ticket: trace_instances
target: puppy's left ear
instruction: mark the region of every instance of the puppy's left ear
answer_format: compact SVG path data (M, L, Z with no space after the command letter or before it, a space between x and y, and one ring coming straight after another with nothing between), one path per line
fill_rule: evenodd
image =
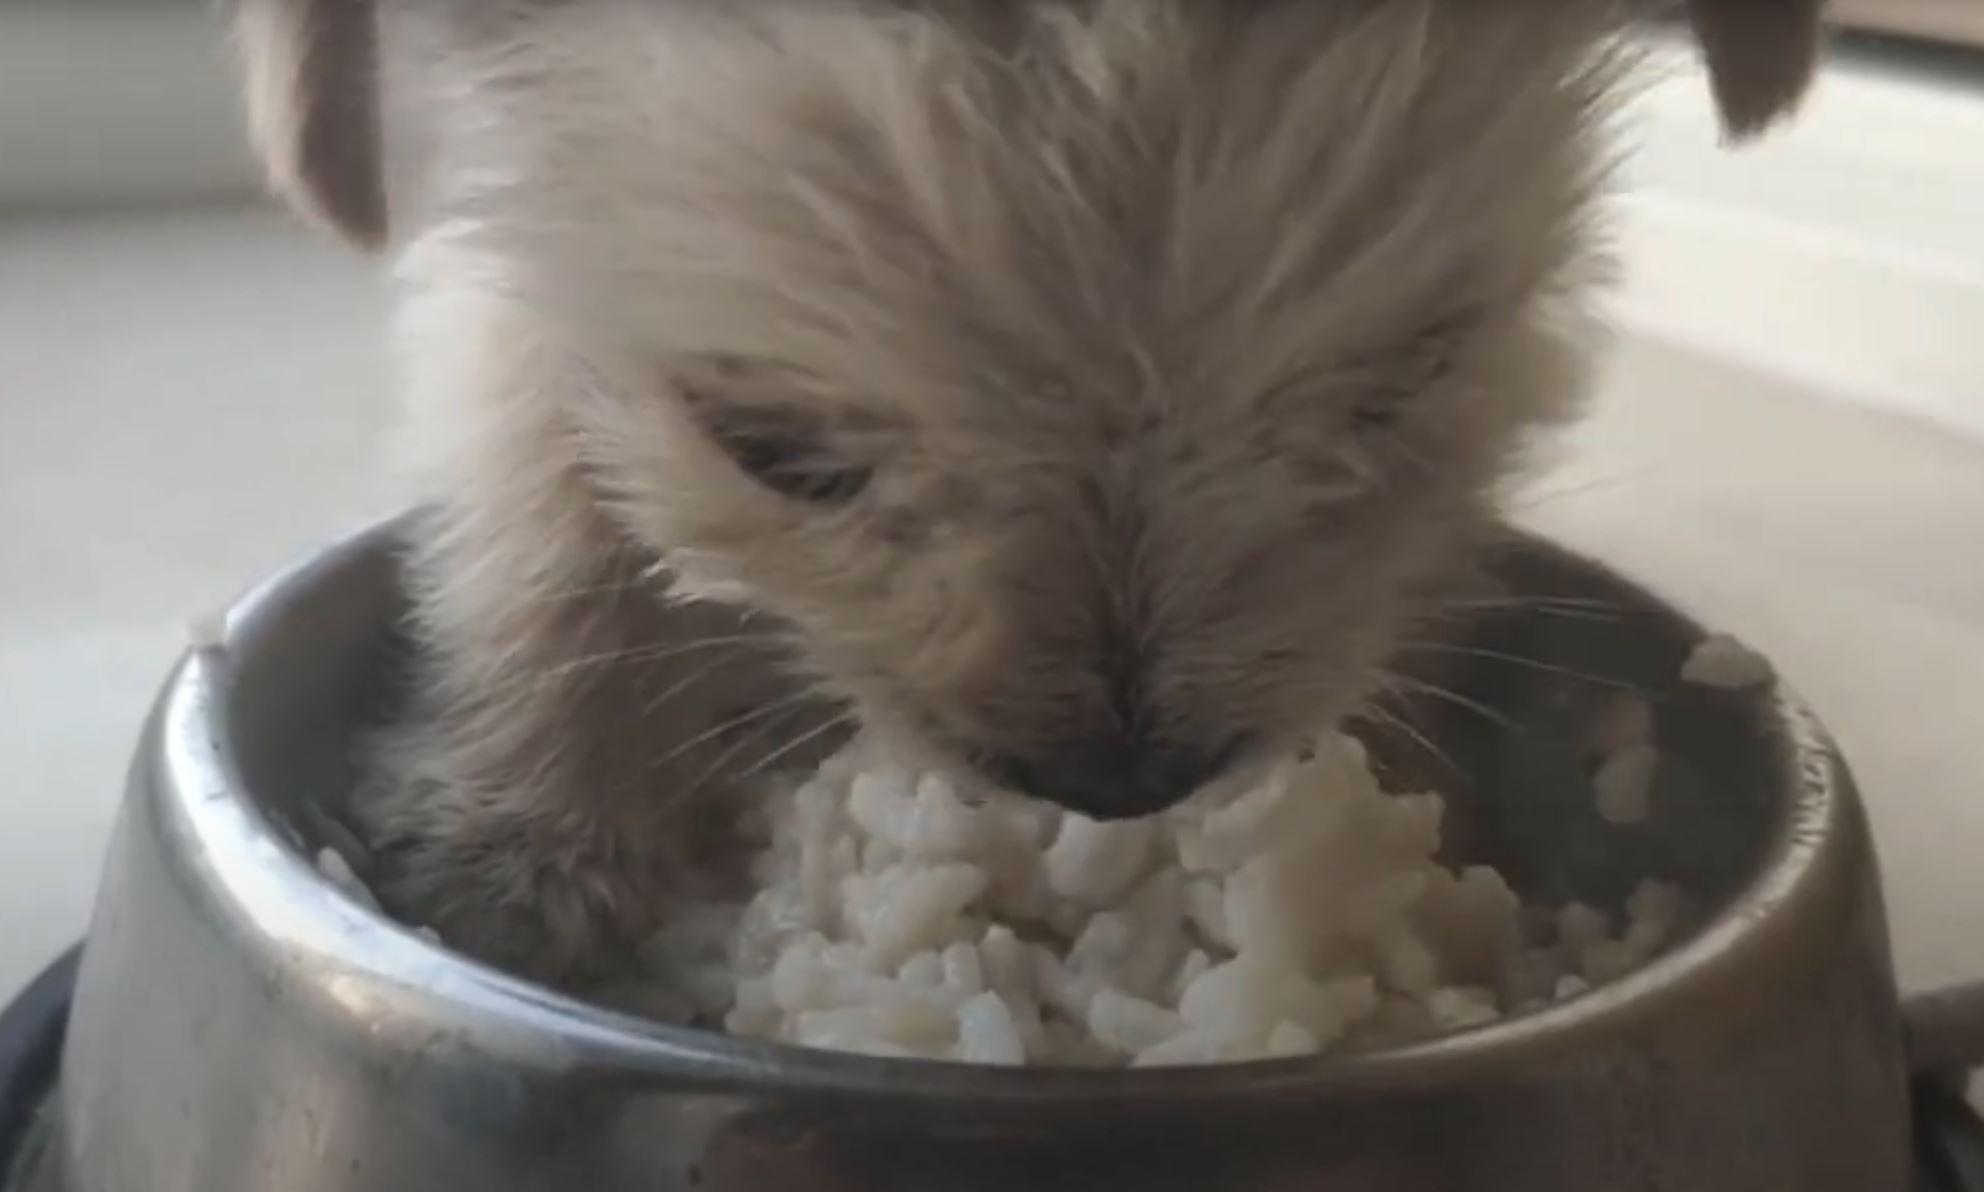
M1688 18L1705 57L1715 98L1728 135L1740 139L1754 135L1794 109L1812 81L1821 46L1821 16L1825 0L1687 0Z
M234 33L246 82L250 132L273 189L298 210L366 249L382 247L389 232L382 146L377 0L232 0Z

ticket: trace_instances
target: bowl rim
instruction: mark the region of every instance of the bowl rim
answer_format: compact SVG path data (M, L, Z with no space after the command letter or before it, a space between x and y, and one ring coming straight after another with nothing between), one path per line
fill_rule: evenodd
M1822 944L1802 910L1832 895L1837 868L1866 865L1869 848L1850 773L1816 716L1782 683L1758 709L1792 789L1753 879L1689 939L1628 976L1571 999L1484 1026L1385 1050L1169 1069L996 1068L943 1061L871 1058L661 1024L583 1002L433 944L335 889L255 799L242 773L226 707L238 661L277 631L302 597L400 546L410 518L404 514L353 532L273 576L232 605L219 640L196 643L173 669L148 724L137 768L154 776L141 792L170 846L168 859L210 920L255 964L309 979L293 982L331 1015L367 1017L375 1029L403 1030L411 1037L444 1029L464 1044L515 1062L602 1074L668 1087L846 1101L850 1106L913 1100L924 1113L950 1105L979 1115L1005 1108L1024 1114L1120 1116L1151 1105L1251 1112L1264 1104L1336 1099L1512 1077L1528 1068L1615 1047L1621 1038L1663 1029L1758 985L1790 959L1815 959ZM1701 626L1610 568L1540 539L1528 542L1631 590L1651 609L1701 635Z

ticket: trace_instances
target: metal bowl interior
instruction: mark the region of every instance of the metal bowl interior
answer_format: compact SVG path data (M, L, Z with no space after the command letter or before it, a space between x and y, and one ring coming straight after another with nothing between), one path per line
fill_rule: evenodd
M1512 537L1493 565L1506 599L1486 601L1444 648L1446 697L1409 710L1418 732L1374 736L1374 751L1396 785L1430 782L1446 793L1464 828L1448 841L1457 858L1498 864L1527 897L1615 906L1645 876L1680 882L1712 912L1664 957L1628 978L1524 1017L1390 1051L1169 1072L1012 1071L857 1058L641 1022L505 976L425 941L341 897L313 872L308 851L353 784L353 735L388 708L404 643L395 629L403 609L391 525L360 534L264 586L231 610L223 645L193 653L160 708L163 757L178 796L166 819L215 919L246 954L350 1014L381 1006L381 1030L468 1032L496 1054L536 1055L629 1082L652 1076L709 1088L818 1094L856 1114L909 1098L927 1115L954 1106L977 1123L1130 1119L1153 1107L1235 1117L1355 1091L1437 1087L1560 1055L1714 1005L1719 1014L1772 988L1771 972L1826 916L1801 913L1800 903L1839 898L1835 870L1863 863L1838 847L1858 814L1836 756L1803 706L1784 691L1741 693L1680 683L1677 672L1702 630L1655 598L1592 564L1530 539ZM1662 757L1648 823L1620 828L1599 818L1590 799L1591 721L1618 691L1638 691L1654 705Z

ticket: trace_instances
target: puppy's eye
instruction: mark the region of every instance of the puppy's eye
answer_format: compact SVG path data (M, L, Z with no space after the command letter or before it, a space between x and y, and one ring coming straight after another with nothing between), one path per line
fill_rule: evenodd
M704 432L742 472L767 489L791 500L829 508L851 503L866 490L894 438L894 428L872 414L823 395L824 385L806 373L770 362L748 360L725 355L709 355L682 362L671 384Z
M791 499L819 505L843 505L853 500L866 488L873 475L873 465L844 457L836 451L820 421L795 411L730 410L704 420L713 439L745 473L770 490Z

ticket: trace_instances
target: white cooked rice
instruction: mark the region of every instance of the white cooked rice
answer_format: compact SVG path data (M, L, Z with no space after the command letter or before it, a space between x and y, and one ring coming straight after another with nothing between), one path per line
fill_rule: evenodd
M1474 1027L1588 992L1643 965L1674 938L1689 908L1675 886L1647 880L1628 898L1622 923L1595 906L1525 907L1492 867L1450 870L1436 861L1444 804L1437 794L1386 795L1354 738L1330 733L1309 756L1286 760L1252 782L1222 784L1153 819L1108 823L992 792L969 792L943 773L909 773L860 739L765 805L769 843L752 868L759 892L745 904L682 904L641 952L648 980L609 993L609 1001L667 1019L723 1027L737 1034L875 1055L1011 1065L1168 1066L1300 1055ZM1602 711L1592 730L1594 812L1625 829L1647 820L1658 761L1652 705L1628 692ZM1773 682L1770 662L1731 637L1715 634L1698 645L1680 674L1685 682L1740 690ZM335 846L315 857L323 876L367 908L378 904Z
M1599 815L1611 823L1622 826L1643 823L1649 818L1651 792L1659 760L1658 753L1651 744L1630 744L1615 750L1601 762L1592 779L1595 806Z
M1770 660L1729 634L1717 633L1706 637L1694 647L1684 663L1680 673L1683 680L1694 684L1735 690L1762 687L1774 681L1775 673Z
M1543 916L1542 938L1525 939L1523 907L1497 872L1484 866L1453 872L1435 861L1444 806L1437 795L1383 793L1355 739L1332 734L1304 759L1289 759L1249 784L1226 784L1150 820L1104 823L1010 796L971 792L941 773L908 773L859 740L768 807L770 843L753 870L760 891L747 905L683 907L644 951L656 983L637 998L642 1009L755 1037L868 1054L1002 1064L1141 1066L1207 1063L1304 1054L1482 1025L1635 970L1671 938L1682 909L1677 891L1650 881L1631 898L1623 925L1580 903Z
M337 848L326 846L319 849L314 862L318 872L340 891L366 909L376 911L382 909L371 891L357 875L343 853Z

